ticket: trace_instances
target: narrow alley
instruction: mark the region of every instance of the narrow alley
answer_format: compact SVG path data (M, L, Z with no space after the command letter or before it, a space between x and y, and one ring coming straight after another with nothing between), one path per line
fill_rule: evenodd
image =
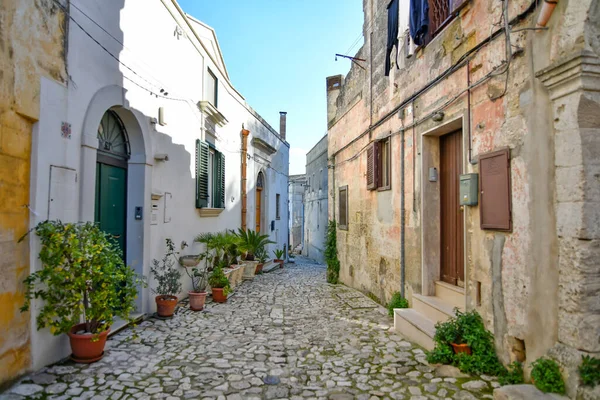
M385 309L359 292L343 285L328 285L325 280L325 267L299 257L295 264L286 264L284 269L256 276L252 283L243 284L225 304L210 303L204 312L192 312L184 304L171 320L148 319L136 327L138 338L132 340L133 332L130 328L111 337L107 344L107 353L101 361L91 364L77 364L69 362L48 367L22 379L2 396L3 400L33 398L72 399L129 399L133 398L202 399L405 399L419 400L452 398L463 399L491 398L491 391L497 384L491 377L467 378L462 375L456 376L448 366L437 370L427 364L423 350L389 331L393 322Z

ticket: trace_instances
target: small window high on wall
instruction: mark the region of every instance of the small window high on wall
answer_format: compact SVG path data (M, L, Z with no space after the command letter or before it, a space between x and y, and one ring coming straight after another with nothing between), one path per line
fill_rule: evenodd
M344 186L339 188L339 198L338 221L338 225L340 229L348 230L348 186Z
M210 102L214 107L218 107L217 100L218 102L218 80L217 78L210 69L207 70L206 89L205 96L206 100Z
M279 220L280 220L280 194L276 194L276 219Z

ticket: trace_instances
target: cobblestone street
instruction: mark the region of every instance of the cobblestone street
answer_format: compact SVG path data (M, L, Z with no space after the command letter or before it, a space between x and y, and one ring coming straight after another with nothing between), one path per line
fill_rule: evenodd
M192 312L182 305L173 319L165 321L153 319L140 323L137 329L139 337L132 341L129 329L112 336L107 344L107 353L101 361L90 365L67 363L50 367L24 378L0 397L4 399L40 398L63 399L121 399L144 398L189 399L410 399L464 399L491 398L492 387L498 384L490 377L473 378L457 377L443 368L436 370L426 363L423 351L389 330L393 322L386 310L358 292L342 285L334 286L325 283L325 267L300 258L283 269L255 277L254 281L244 283L226 304L209 304L204 312Z

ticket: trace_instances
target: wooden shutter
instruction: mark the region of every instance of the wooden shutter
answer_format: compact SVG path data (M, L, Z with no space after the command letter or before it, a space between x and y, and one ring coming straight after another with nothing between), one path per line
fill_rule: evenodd
M367 190L374 190L378 188L379 184L379 146L378 142L373 142L367 149Z
M480 169L480 180L479 184L481 197L480 211L481 229L504 230L512 230L511 205L511 188L510 165L510 153L509 149L505 149L481 155L479 159Z
M208 185L208 179L209 147L207 143L197 140L196 143L196 208L204 208L208 207L209 190Z
M348 229L348 186L344 186L339 189L339 205L338 216L339 222L338 224L341 229Z
M466 5L469 0L450 0L450 13L454 13L461 9L464 5Z
M214 202L213 206L216 208L225 208L225 157L223 153L215 151L215 163L213 179L214 183Z

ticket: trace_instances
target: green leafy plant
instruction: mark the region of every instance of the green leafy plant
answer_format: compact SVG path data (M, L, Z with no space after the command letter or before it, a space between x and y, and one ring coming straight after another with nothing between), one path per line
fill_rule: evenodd
M600 359L591 357L587 355L582 357L582 363L579 368L579 372L583 385L590 386L594 387L600 384Z
M438 363L455 365L463 372L471 374L477 374L500 375L506 373L506 369L499 361L495 352L492 334L486 330L481 316L475 311L465 312L455 309L455 316L442 323L436 323L436 332L434 337L435 347L432 351L427 353L427 360L431 363ZM451 344L468 344L471 349L472 355L464 353L455 354Z
M151 272L157 284L156 288L151 288L152 292L163 297L176 296L182 291L182 285L180 281L182 274L180 270L175 265L175 261L177 258L177 254L173 241L167 237L166 242L166 250L165 254L161 260L154 259L151 268Z
M327 266L327 273L326 277L328 283L337 284L339 281L340 263L337 254L337 225L335 220L331 220L328 225L327 232L326 244L325 253L325 258Z
M238 248L241 252L245 254L245 260L250 261L254 261L255 255L260 248L265 247L270 244L276 243L268 239L270 235L262 235L250 229L244 230L240 228L237 233L237 239Z
M229 280L226 275L225 275L221 266L216 266L213 270L208 279L209 285L213 288L223 288L225 295L229 294L230 290L230 284Z
M524 383L524 378L522 364L517 361L513 361L508 367L505 373L500 374L498 381L502 386L509 385L513 385L520 384Z
M276 260L283 260L283 255L284 257L285 251L282 249L277 249L273 251L273 255L274 254Z
M545 358L540 358L532 363L532 367L531 376L534 383L537 388L546 393L552 393L565 394L565 385L560 370L559 365L553 360Z
M400 292L395 292L392 296L392 297L387 307L389 315L392 316L394 315L394 309L399 308L408 308L409 304L407 299L403 298Z
M208 273L212 270L212 266L210 264L210 251L206 250L200 254L197 259L200 262L205 260L205 265L202 267L187 267L182 265L186 273L190 279L192 283L192 292L197 293L202 293L206 291L207 280L208 278Z
M266 251L264 247L260 247L255 255L256 258L258 258L259 262L263 264L267 261L268 256Z
M84 321L86 333L98 334L108 330L115 316L131 321L130 315L134 309L138 286L144 285L143 279L134 273L132 269L124 264L121 251L115 240L93 223L63 223L59 221L46 221L38 224L32 231L39 237L42 246L39 255L43 268L25 278L26 296L21 312L29 311L33 299L42 299L44 303L36 319L38 329L49 327L51 332L55 335L66 333L74 326ZM20 239L22 241L30 232Z

